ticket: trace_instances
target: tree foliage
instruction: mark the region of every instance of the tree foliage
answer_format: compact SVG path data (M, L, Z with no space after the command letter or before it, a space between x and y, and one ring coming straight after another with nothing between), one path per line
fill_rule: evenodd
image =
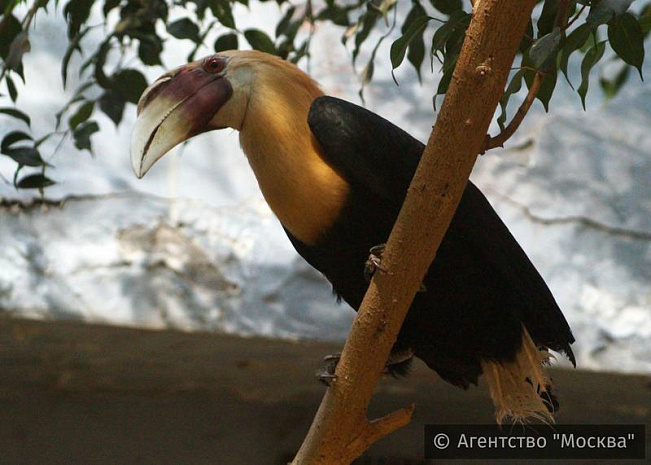
M352 63L358 66L360 56L369 56L362 65L360 95L373 78L376 60L389 59L394 70L407 61L420 78L424 68L442 74L435 95L445 95L472 15L472 4L459 0L352 0L297 1L276 0L280 15L273 38L258 28L241 29L238 14L250 7L249 0L170 0L0 0L0 119L13 118L23 126L20 130L0 131L0 153L16 162L14 185L21 189L43 189L55 182L45 175L49 165L40 148L43 142L53 137L70 138L78 150L92 152L92 135L101 129L94 116L100 111L119 126L126 106L136 103L148 83L142 70L162 65L161 52L174 41L188 41L192 46L188 61L211 52L237 48L252 48L275 54L295 63L309 58L311 41L317 25L327 23L342 29L341 41L350 51ZM508 103L524 84L529 89L538 78L536 97L548 110L560 74L577 93L583 107L596 64L607 62L611 72L598 77L605 98L612 98L628 80L632 66L641 77L645 52L644 43L651 30L651 3L631 6L632 0L541 0L519 49L518 68L513 70L501 102L501 113L496 120L503 130L507 121ZM22 61L31 51L30 36L38 33L36 16L61 11L67 26L67 48L61 58L61 75L64 88L72 72L80 77L69 101L56 114L56 127L38 137L32 132L30 116L20 107L18 81L26 82ZM392 41L388 57L378 57L379 45L389 37ZM87 39L94 28L101 28L105 32L101 41ZM571 72L573 62L578 72ZM360 54L366 47L370 53Z

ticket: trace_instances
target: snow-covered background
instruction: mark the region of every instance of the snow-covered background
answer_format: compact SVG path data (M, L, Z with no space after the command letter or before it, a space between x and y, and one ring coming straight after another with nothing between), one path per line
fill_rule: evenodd
M47 160L57 167L48 174L60 183L46 190L48 199L67 199L63 207L7 205L0 210L0 312L18 316L54 319L70 319L155 328L167 327L296 338L344 339L353 314L345 305L337 306L326 281L298 257L263 200L239 146L236 132L228 130L204 134L160 161L142 181L132 175L129 158L129 139L136 108L129 106L119 130L95 111L103 131L92 137L96 157L73 151L67 144ZM578 97L560 77L550 113L545 115L538 102L516 137L504 150L492 150L479 160L472 179L480 186L542 273L564 311L577 338L575 350L580 368L651 373L651 89L631 72L629 83L618 97L605 104L598 89L592 91L584 113ZM389 70L387 46L378 53L374 81L365 91L367 107L425 141L434 121L431 96L438 77L425 72L422 86L408 65L397 71L400 87L393 83ZM54 115L70 95L63 92L58 67L67 42L60 18L41 18L25 66L29 90L21 89L20 104L31 111L36 134L49 132L54 125ZM309 70L329 93L358 103L359 77L352 73L349 54L339 42L341 30L318 29ZM237 21L273 32L278 14L275 5L254 4L250 13L243 10ZM0 156L0 199L29 202L34 193L15 191L10 182L15 164ZM163 62L170 68L183 63L188 50L181 47L167 51ZM0 117L2 130L16 122ZM651 75L648 59L644 75Z

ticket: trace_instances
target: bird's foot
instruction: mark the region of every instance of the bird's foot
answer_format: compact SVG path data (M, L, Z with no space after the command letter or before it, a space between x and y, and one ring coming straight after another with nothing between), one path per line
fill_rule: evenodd
M399 352L391 353L383 370L382 374L396 378L404 377L408 374L414 353L411 347ZM323 360L325 365L316 375L319 381L329 387L331 386L333 381L337 379L335 372L338 363L341 357L340 353L325 356Z
M341 357L340 353L329 355L325 356L323 360L325 365L316 375L318 380L327 386L330 387L333 381L337 379L335 372L336 367Z
M364 270L364 277L369 284L373 276L378 270L382 272L386 272L388 270L381 264L382 255L386 247L385 243L371 247L369 251L369 257L365 263ZM426 286L422 282L420 287L419 292L426 292L427 290Z
M371 247L369 251L369 256L364 266L364 277L369 284L372 278L376 271L386 272L387 270L381 263L381 258L385 248L386 244L383 243L375 246Z

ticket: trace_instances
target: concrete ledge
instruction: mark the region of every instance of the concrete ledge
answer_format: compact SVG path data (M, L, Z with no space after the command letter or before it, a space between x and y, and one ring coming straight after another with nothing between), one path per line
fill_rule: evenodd
M339 345L313 342L292 342L201 333L152 331L64 322L42 322L0 318L0 461L1 465L28 464L181 464L285 464L300 445L325 389L313 378L323 356L340 350ZM371 409L377 416L414 401L418 405L411 425L377 443L359 463L406 464L423 463L423 424L492 423L492 406L484 385L464 392L444 383L419 362L411 376L402 380L385 379L381 384ZM651 435L651 381L649 377L556 369L552 373L562 405L556 420L561 424L600 423L645 423ZM651 442L647 437L647 457L651 457Z

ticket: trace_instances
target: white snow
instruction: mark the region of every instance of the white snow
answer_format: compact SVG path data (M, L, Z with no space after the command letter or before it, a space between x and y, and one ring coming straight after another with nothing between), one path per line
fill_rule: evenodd
M67 141L49 161L57 167L48 173L60 183L47 190L48 198L69 198L64 207L5 208L0 225L0 312L35 318L69 318L155 328L169 327L298 338L343 339L353 312L334 303L329 284L297 256L261 196L233 130L203 134L159 162L141 181L131 174L128 145L136 108L129 106L119 129L95 110L103 131L92 138L97 156L74 152ZM515 138L504 150L490 151L479 160L473 176L548 282L577 337L575 348L580 368L651 373L651 90L632 72L622 95L604 104L594 78L585 113L578 98L560 76L550 115L543 113L538 102ZM434 121L431 94L438 79L424 68L422 86L408 65L396 71L400 86L393 84L388 67L388 41L378 54L374 81L366 91L366 106L425 141ZM32 123L38 136L54 127L53 113L65 102L59 75L59 58L65 46L60 24L42 18L25 66L30 92L21 91L21 102L37 116ZM341 31L323 28L317 31L310 71L329 93L358 103L358 77L351 72L350 57L338 41ZM254 5L249 24L259 24L263 17L270 32L277 16L275 5ZM0 178L0 198L30 200L32 192L17 192ZM188 50L174 49L165 56L165 64L172 68L184 62ZM15 164L0 156L0 174L10 181ZM18 124L2 116L2 128ZM362 55L357 62L360 71L369 55ZM45 154L53 153L57 140L48 145ZM644 75L651 75L648 59Z

